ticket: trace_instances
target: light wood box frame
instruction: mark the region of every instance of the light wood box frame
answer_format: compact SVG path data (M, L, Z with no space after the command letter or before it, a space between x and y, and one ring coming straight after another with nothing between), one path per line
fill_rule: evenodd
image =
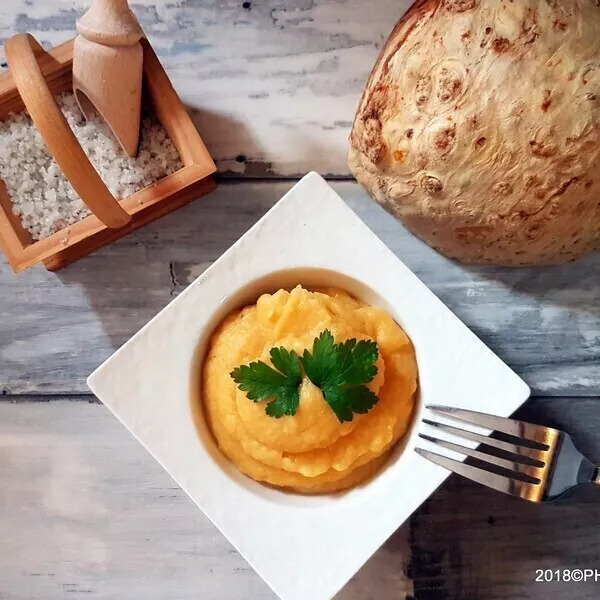
M187 111L148 41L143 38L144 58L144 101L150 103L157 118L162 124L179 152L183 168L126 198L120 204L131 217L125 226L110 229L94 214L39 241L35 241L22 226L19 216L13 214L11 201L4 183L0 179L0 245L14 271L19 272L41 261L49 271L55 271L215 189L216 185L211 175L216 171L216 167ZM45 52L30 37L31 45L47 86L54 95L72 90L73 39ZM12 112L21 112L26 108L10 70L0 76L0 120L4 119Z

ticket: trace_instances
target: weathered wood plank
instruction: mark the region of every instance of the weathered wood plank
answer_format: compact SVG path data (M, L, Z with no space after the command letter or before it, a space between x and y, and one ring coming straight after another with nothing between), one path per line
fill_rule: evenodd
M0 390L6 394L53 393L86 393L85 377L217 258L290 188L292 183L225 183L216 192L54 275L39 267L14 277L4 259L0 259ZM450 308L509 364L525 377L538 395L600 395L600 253L562 267L534 269L508 269L460 266L445 259L415 238L367 197L355 183L337 182L334 187L375 232Z
M51 403L0 403L0 597L4 600L56 600L64 598L95 600L122 600L125 596L147 600L275 600L275 595L153 459L102 405L79 402L55 401ZM408 548L406 528L395 534L338 596L338 600L379 600L383 597L403 600L413 589L404 572Z
M568 498L548 505L534 505L488 489L453 475L412 517L410 534L412 557L411 574L414 578L415 596L418 600L481 599L489 600L524 599L563 600L567 598L578 600L596 600L600 584L600 489L580 488L570 494ZM516 415L520 418L561 428L570 432L580 449L600 465L600 398L575 399L537 398L528 402ZM535 582L536 569L593 569L599 576L582 583L552 582Z
M239 0L194 0L183 2L168 0L141 0L131 3L181 96L191 109L195 120L221 172L250 176L295 175L314 169L331 175L347 175L346 157L348 133L363 87L381 46L396 21L410 4L412 0L378 0L376 10L364 0L277 0L246 2ZM0 43L17 32L28 31L49 47L73 36L75 21L90 1L65 2L61 0L30 2L26 0L3 0L0 4Z

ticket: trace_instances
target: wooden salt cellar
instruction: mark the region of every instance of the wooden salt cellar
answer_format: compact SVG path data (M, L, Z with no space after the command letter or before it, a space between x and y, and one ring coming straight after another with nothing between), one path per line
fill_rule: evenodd
M142 38L143 57L144 100L150 103L156 117L166 130L179 153L183 168L119 202L112 195L85 154L54 99L54 95L72 90L73 39L47 52L28 34L18 34L4 44L9 71L0 77L0 120L7 118L10 113L27 110L55 160L78 194L93 214L80 221L36 242L23 227L19 217L13 213L11 200L4 184L0 179L0 244L13 270L19 272L41 261L49 271L55 271L215 189L216 185L211 176L217 169L183 104L148 41Z

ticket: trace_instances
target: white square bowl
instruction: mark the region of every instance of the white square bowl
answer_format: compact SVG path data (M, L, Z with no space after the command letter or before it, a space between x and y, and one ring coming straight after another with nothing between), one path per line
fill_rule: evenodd
M479 340L405 265L375 236L318 174L312 173L303 178L288 194L203 274L90 376L88 386L159 462L283 600L329 600L400 525L448 477L448 472L414 453L423 405L444 404L508 416L529 397L529 387ZM420 390L414 423L385 468L369 483L342 494L312 497L284 493L255 482L240 474L220 453L205 426L199 400L200 367L209 336L221 319L232 310L254 301L262 293L296 285L337 285L370 303L385 307L409 335L415 346L419 368Z

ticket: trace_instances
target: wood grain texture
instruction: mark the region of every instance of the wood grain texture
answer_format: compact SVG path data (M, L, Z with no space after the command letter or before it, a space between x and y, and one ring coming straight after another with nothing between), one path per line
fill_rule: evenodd
M5 600L120 600L126 597L148 600L275 600L276 596L174 482L102 405L71 401L0 403L0 599ZM403 570L408 560L407 527L398 531L343 590L335 600L403 600L413 589Z
M551 582L535 582L536 569L596 569L600 574L600 506L598 491L592 485L576 489L565 498L548 505L535 505L491 490L453 475L411 518L410 537L412 561L410 573L414 579L416 600L495 600L518 599L563 600L567 598L582 600L597 600L600 580L579 583ZM570 432L579 448L600 465L600 398L537 398L530 401L516 413L519 418L562 428Z
M215 192L104 249L55 275L36 267L15 277L2 258L0 265L0 390L6 394L55 393L86 393L85 377L216 259L252 225L291 187L291 183L223 183ZM356 183L340 182L333 186L367 224L477 335L528 381L537 395L600 395L600 253L573 264L550 268L512 269L462 266L445 259L408 233L402 226L369 199Z
M347 176L346 156L348 134L362 90L381 47L397 20L410 4L411 0L377 0L377 8L362 0L277 0L246 2L239 0L190 0L183 2L168 0L137 0L132 7L177 89L193 113L194 119L221 171L231 174L251 176L285 176L301 174L312 169L335 176ZM29 2L22 0L3 0L0 4L0 42L17 32L30 32L46 46L52 46L73 36L76 20L89 4L88 0Z

